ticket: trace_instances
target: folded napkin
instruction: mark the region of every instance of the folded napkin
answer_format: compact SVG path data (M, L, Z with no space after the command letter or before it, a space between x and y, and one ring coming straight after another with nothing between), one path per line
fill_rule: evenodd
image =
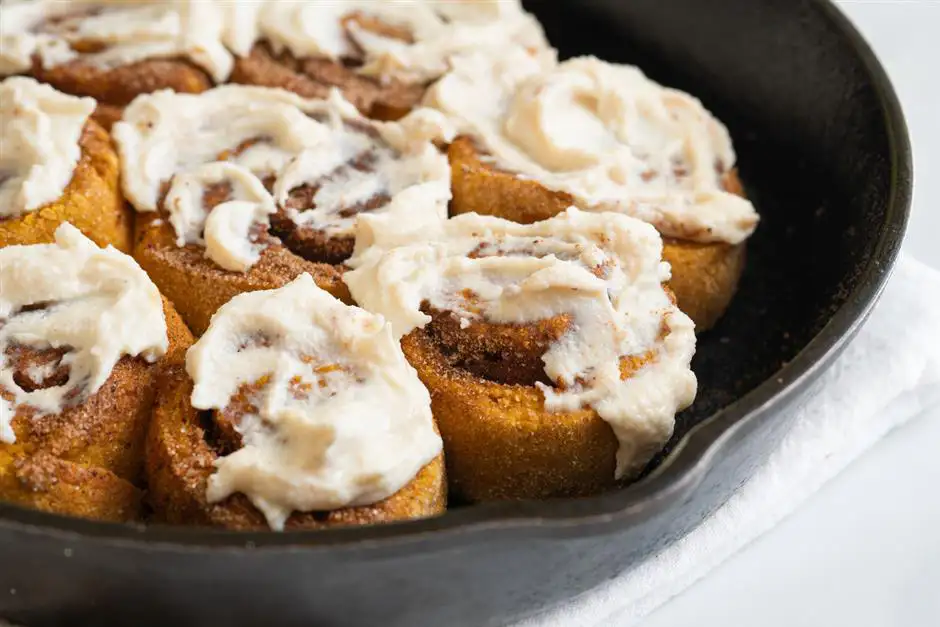
M792 429L758 472L724 505L687 536L631 570L559 608L520 622L517 627L547 627L628 626L638 624L642 618L687 588L776 525L891 430L940 403L940 272L903 255L879 303L860 333L826 373L815 397L798 410Z

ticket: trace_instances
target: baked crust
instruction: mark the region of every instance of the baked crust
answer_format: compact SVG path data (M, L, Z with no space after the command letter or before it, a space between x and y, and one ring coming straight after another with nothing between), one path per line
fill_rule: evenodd
M138 358L125 356L115 366L105 385L79 405L67 408L59 414L32 419L28 412L18 412L11 423L17 438L14 444L0 443L0 499L42 510L82 517L109 520L133 520L141 517L141 484L144 456L144 442L153 407L156 376L159 366ZM169 348L164 360L181 361L194 339L168 301L164 298L164 313L167 324ZM36 350L28 349L16 357L24 369L41 357Z
M693 320L699 333L713 328L724 314L735 295L746 261L746 244L731 245L724 243L701 243L664 237L663 258L672 266L672 277L668 285L675 293L680 309Z
M89 519L117 522L128 522L137 520L141 517L142 491L129 482L106 470L87 466L63 460L44 454L38 454L30 457L14 456L0 448L0 499L19 505L42 511Z
M74 171L72 178L59 199L35 210L13 218L0 219L0 247L21 244L52 243L57 228L64 222L70 222L100 246L112 245L125 252L130 251L132 244L132 216L125 206L119 187L119 161L107 132L92 119L86 123L80 141L81 157Z
M206 499L207 481L214 471L214 462L219 456L219 437L212 419L191 407L190 400L194 386L181 364L167 366L158 386L156 403L147 441L147 468L149 487L149 499L157 520L168 523L213 526L236 530L267 530L268 526L264 517L242 493L235 494L216 504L209 504ZM346 508L328 512L292 513L285 525L285 530L313 529L374 524L431 517L445 512L447 493L442 453L421 470L411 482L391 497L372 505Z
M580 496L598 493L616 486L615 469L619 442L610 425L591 408L565 412L547 411L544 405L544 395L536 384L554 385L545 373L544 354L571 329L571 317L564 314L525 324L497 323L486 320L461 320L449 312L425 308L432 321L402 339L403 352L431 393L432 409L445 443L448 481L456 497L472 502ZM620 359L620 375L625 380L653 359L651 354ZM657 450L640 450L638 457L651 458Z
M91 116L91 118L103 128L110 132L114 124L120 121L123 118L124 106L110 105L99 102Z
M266 43L256 44L248 56L237 58L230 79L232 83L280 88L288 90L308 98L326 98L333 87L339 88L345 97L365 115L378 120L393 121L401 118L419 103L425 91L425 86L407 84L396 81L382 81L357 74L355 70L340 63L326 59L308 58L298 59L286 50L276 55Z
M275 242L264 250L259 261L247 272L243 273L224 270L205 257L205 250L197 245L177 246L174 229L159 212L138 214L136 242L134 256L165 296L171 300L185 321L197 336L205 332L214 313L234 296L246 292L279 288L306 272L312 275L317 285L347 303L351 302L351 298L338 270L331 265L306 261Z
M93 117L106 129L120 119L124 107L139 95L165 89L183 93L200 93L212 87L214 82L202 69L183 59L148 59L111 68L100 68L79 59L45 69L38 57L34 62L30 74L39 81L47 83L64 93L95 98L100 103Z
M554 413L545 410L543 393L533 385L507 384L486 379L451 363L442 350L443 344L426 329L414 331L403 338L402 349L431 393L433 412L445 444L448 482L452 493L459 499L473 502L579 496L598 493L615 486L615 462L619 443L610 426L591 409Z
M570 194L550 190L533 180L523 180L513 174L499 170L481 160L481 154L468 137L459 137L450 146L448 156L452 170L452 191L451 214L477 212L527 224L550 218L576 203ZM712 328L725 311L734 296L745 262L745 244L701 243L665 237L663 256L672 266L672 279L669 286L675 294L679 307L695 321L697 333ZM735 170L726 174L724 182L726 190L744 196L743 188Z
M283 243L286 248L292 252L309 261L335 265L341 264L348 260L353 254L355 246L355 238L351 236L331 236L322 231L312 228L297 225L284 209L280 209L271 216L271 230Z

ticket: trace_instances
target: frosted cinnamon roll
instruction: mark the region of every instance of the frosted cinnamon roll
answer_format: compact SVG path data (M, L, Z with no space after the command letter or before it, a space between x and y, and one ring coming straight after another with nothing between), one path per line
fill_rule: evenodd
M758 224L758 214L745 197L735 169L735 155L727 129L690 95L655 84L634 67L607 63L590 57L572 59L551 67L536 63L530 56L509 50L499 58L471 54L454 61L455 69L431 88L424 102L446 113L463 135L449 149L454 174L453 211L491 214L525 223L549 218L573 204L585 210L621 212L652 224L666 239L664 257L673 264L672 287L683 310L690 314L700 329L711 327L725 310L735 290L744 262L744 243ZM473 98L479 92L491 94L491 99Z
M385 120L398 119L419 104L428 84L445 73L453 56L471 50L497 54L503 47L515 45L534 50L547 48L540 24L522 9L518 0L436 2L428 0L404 3L393 0L341 0L332 2L287 2L277 1L255 4L256 33L232 43L237 56L232 76L233 82L288 89L306 97L325 97L331 87L336 87L367 116Z
M669 265L661 261L662 241L652 226L621 214L584 212L572 208L553 218L529 225L468 213L412 233L402 233L382 217L364 218L360 225L359 250L344 278L359 305L386 317L401 340L404 352L430 391L434 413L447 449L448 478L454 494L471 501L554 497L595 493L636 476L672 435L675 413L692 403L697 381L689 366L696 345L692 321L675 306L665 283L669 278Z
M186 92L201 92L227 77L232 67L232 56L222 43L236 14L236 7L222 2L179 0L139 0L134 2L90 0L28 0L4 5L0 29L0 75L28 74L67 93L95 98L100 105L96 117L106 128L120 117L120 110L139 94L164 89Z
M113 130L122 160L124 192L139 213L136 256L198 335L207 328L212 312L240 292L280 287L302 273L310 273L320 286L343 299L347 294L333 265L342 261L352 252L352 233L357 217L366 213L393 214L406 221L425 213L433 220L444 220L450 195L450 172L447 159L434 144L453 137L441 113L419 109L395 124L368 121L335 90L327 100L308 100L283 90L241 86L222 86L199 95L162 92L137 98Z
M187 329L134 259L111 248L101 249L68 223L56 229L54 243L0 248L0 417L0 499L56 513L108 520L132 520L140 517L144 438L152 409L155 368L163 358L181 358L192 339Z
M131 243L131 221L118 186L118 160L107 133L89 117L95 106L94 100L66 95L26 77L11 77L0 82L0 229L0 247L16 244L51 242L58 226L68 220L100 245L112 244L122 250L129 250Z
M432 418L430 398L382 317L346 305L316 286L306 273L280 289L240 295L222 307L201 339L189 351L185 361L166 371L147 443L149 488L157 518L168 522L219 526L234 529L302 529L379 523L432 516L444 512L446 495L440 440Z

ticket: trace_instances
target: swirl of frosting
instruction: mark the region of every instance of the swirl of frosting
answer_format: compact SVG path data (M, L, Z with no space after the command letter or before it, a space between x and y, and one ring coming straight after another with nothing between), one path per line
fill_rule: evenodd
M122 159L124 193L138 211L166 210L178 236L178 244L196 243L206 245L207 256L226 270L247 271L257 260L263 245L256 232L275 211L281 210L299 227L312 229L330 236L350 236L360 212L428 212L438 219L446 218L450 172L446 159L432 142L452 139L453 133L443 116L434 110L416 110L396 123L380 123L367 120L335 90L328 100L307 100L284 90L226 85L198 95L161 92L136 98L112 131ZM209 203L209 196L222 198L221 202Z
M634 67L607 63L591 57L575 58L556 65L537 63L517 53L496 59L474 54L455 61L455 69L432 87L424 102L443 111L457 123L459 132L472 136L499 167L571 195L579 206L587 210L623 212L653 224L662 234L686 239L740 243L752 233L759 219L750 202L724 189L724 175L734 167L735 156L727 129L690 95L655 84ZM490 103L483 103L472 95L480 91L495 94Z
M116 363L123 355L140 356L152 361L165 354L168 344L166 323L160 294L147 275L132 258L112 248L101 249L70 224L64 223L56 230L56 243L7 247L0 250L0 375L0 441L11 443L15 438L10 424L18 407L30 407L36 415L55 414L95 393L104 385ZM8 361L8 352L19 346L64 351L54 368L68 368L68 375L62 383L33 390L25 389L16 378L14 365ZM37 373L36 379L45 379L42 373Z
M359 71L363 74L412 82L425 82L438 78L447 71L451 57L470 50L500 50L509 43L542 50L547 47L541 28L536 19L523 10L518 0L477 1L465 0L444 3L428 0L404 3L393 0L341 0L328 3L269 2L260 9L258 27L260 36L268 40L276 50L286 48L296 57L318 56L336 60L355 59L361 63ZM238 54L247 54L248 50L242 47Z
M187 354L187 370L195 384L191 402L195 408L236 414L235 425L242 447L216 462L217 472L210 478L207 495L210 502L219 502L235 492L243 492L266 517L272 529L281 529L291 512L321 511L375 503L396 493L441 452L442 443L433 426L429 396L382 317L342 303L318 287L306 273L281 289L241 294L222 307L214 317L208 330Z
M85 124L95 107L94 99L69 96L27 77L11 77L0 83L0 198L0 218L17 216L54 201L62 195L72 176L81 156L80 140Z
M480 319L496 324L530 324L565 315L571 321L569 330L543 354L544 370L551 385L538 382L548 411L570 411L590 405L622 441L618 459L618 477L634 471L648 459L637 459L638 451L650 451L649 440L661 446L672 433L675 413L693 402L697 382L689 366L696 345L692 321L675 306L663 284L669 277L669 265L661 261L662 241L652 226L620 214L583 212L573 207L555 218L526 226L478 214L463 214L443 223L402 231L382 216L362 218L356 255L349 263L355 269L343 276L354 298L366 309L385 315L398 337L433 321L426 308L453 313L466 326ZM638 372L625 376L626 364L643 362ZM649 441L637 442L638 432Z

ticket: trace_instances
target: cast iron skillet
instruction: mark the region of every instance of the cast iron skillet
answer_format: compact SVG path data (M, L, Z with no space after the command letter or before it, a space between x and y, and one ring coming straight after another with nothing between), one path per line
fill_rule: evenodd
M579 0L530 2L564 55L592 53L611 60L639 63L655 79L693 91L729 125L737 145L742 176L764 219L749 248L750 260L737 300L719 328L702 339L695 363L702 391L695 406L681 416L676 440L643 481L628 489L593 498L461 508L435 520L373 528L308 533L252 534L110 525L67 519L0 505L0 616L29 625L78 624L192 625L471 625L504 623L586 590L686 533L740 485L787 428L789 410L806 398L814 382L859 327L881 291L897 253L908 214L912 179L910 150L900 107L886 76L864 41L833 6L820 0Z

